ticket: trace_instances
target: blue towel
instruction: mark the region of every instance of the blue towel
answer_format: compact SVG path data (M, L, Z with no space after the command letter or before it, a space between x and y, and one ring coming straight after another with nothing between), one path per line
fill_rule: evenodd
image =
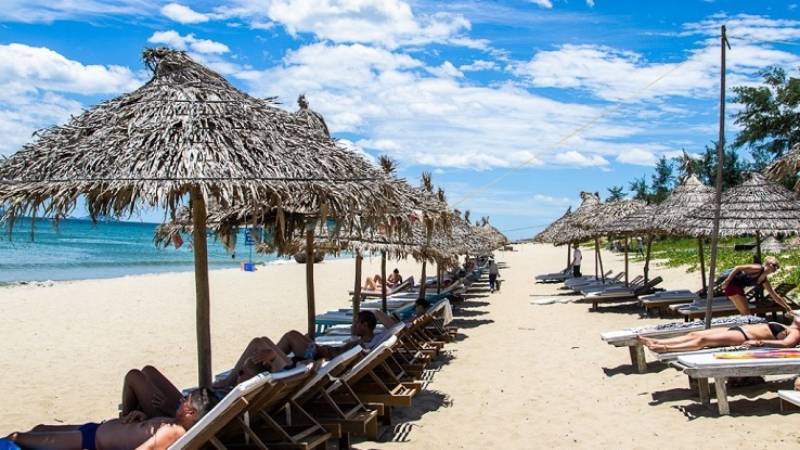
M20 447L13 442L7 439L1 437L0 442L0 450L20 450Z

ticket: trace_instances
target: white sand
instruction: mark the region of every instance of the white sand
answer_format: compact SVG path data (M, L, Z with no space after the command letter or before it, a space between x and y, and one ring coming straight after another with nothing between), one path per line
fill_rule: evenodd
M675 448L770 448L800 444L796 415L781 416L774 391L792 386L787 382L731 392L732 416L717 418L714 411L699 406L688 389L687 377L674 370L653 365L649 374L633 374L627 351L601 342L599 332L660 321L656 319L640 319L633 308L609 308L600 313L589 312L586 304L531 305L530 301L558 294L557 285L534 285L533 275L558 270L566 260L565 249L524 244L518 252L498 253L499 260L508 262L501 293L479 293L456 310L457 323L463 326L463 340L446 348L453 358L433 375L432 381L410 409L399 409L395 438L406 443L360 443L357 448L542 448L549 447L634 448L670 447ZM153 363L181 386L196 383L193 280L190 273L62 283L49 287L14 287L0 290L0 329L4 329L0 384L0 434L46 422L81 422L115 416L123 375L130 368ZM277 337L290 328L305 329L304 266L293 264L263 268L254 274L221 270L212 274L212 337L215 372L229 367L252 336L263 335ZM316 265L318 312L347 305L347 290L352 288L352 260L339 260ZM653 267L652 274L666 278L665 287L697 288L699 275ZM404 261L397 264L405 275L419 276L416 264ZM605 255L607 269L621 270L621 258ZM364 274L377 272L380 259L366 260ZM593 273L592 251L584 251L585 273Z

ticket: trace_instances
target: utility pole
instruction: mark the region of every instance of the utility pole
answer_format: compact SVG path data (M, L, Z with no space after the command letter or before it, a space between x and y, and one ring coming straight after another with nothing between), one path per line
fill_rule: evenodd
M722 24L720 37L721 49L720 99L719 118L719 131L717 155L718 158L717 165L714 208L714 217L711 238L710 261L710 272L708 280L709 286L706 293L707 301L705 320L705 329L711 328L712 308L712 303L714 296L714 290L713 288L716 276L716 268L719 233L719 229L721 202L722 184L725 138L724 134L725 126L726 60L726 49L730 47L726 34L726 27Z

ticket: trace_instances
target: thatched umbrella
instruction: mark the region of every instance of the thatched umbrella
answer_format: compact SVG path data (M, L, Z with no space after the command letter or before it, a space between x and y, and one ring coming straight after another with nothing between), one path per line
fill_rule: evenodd
M557 219L540 232L535 235L532 240L535 243L550 243L554 242L554 235L558 230L568 219L572 212L572 207L570 206L562 216ZM567 244L567 266L570 266L571 256L570 251L571 247Z
M332 142L302 131L307 128L279 109L239 91L218 74L191 60L185 53L166 49L145 50L144 60L154 77L139 89L96 106L64 124L37 133L36 139L0 165L0 205L5 209L3 217L12 228L16 218L39 211L57 220L68 216L82 197L92 218L128 216L142 206L165 208L170 216L188 199L193 218L199 378L200 387L211 385L211 359L206 227L208 201L224 206L267 204L273 205L277 223L285 224L284 204L304 204L321 215L344 215L349 208L368 208L384 195L382 180L360 166L353 167L352 153L336 147Z
M800 143L794 145L787 153L770 164L764 171L767 178L777 181L780 181L788 177L795 177L800 171ZM800 191L800 179L794 187L795 191Z
M594 238L599 257L599 238L599 237L609 233L604 230L605 225L618 220L635 213L645 206L645 202L638 200L623 199L599 204L592 209L575 216L573 220L578 227L585 229L590 237ZM625 283L628 284L628 249L626 240L625 253ZM602 259L598 258L601 273L603 272Z
M582 202L574 212L551 230L550 239L556 245L569 244L583 241L592 237L591 233L577 224L580 218L590 214L597 207L601 204L598 193L582 192L580 194ZM598 273L599 247L599 243L595 241L595 277L599 279L601 275Z
M652 205L647 205L640 203L636 208L632 210L625 216L615 220L610 221L597 227L599 231L606 234L624 237L625 241L624 245L625 257L625 282L627 287L629 281L628 277L629 257L629 245L630 237L635 236L648 235L653 232L656 207ZM645 283L648 280L649 274L650 240L648 238L648 249L645 259L644 271Z

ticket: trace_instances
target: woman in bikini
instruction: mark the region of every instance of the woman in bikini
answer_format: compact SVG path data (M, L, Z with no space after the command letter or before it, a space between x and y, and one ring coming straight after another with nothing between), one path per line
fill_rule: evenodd
M790 327L774 322L736 326L728 328L717 328L694 332L681 336L664 339L653 339L642 336L638 338L640 342L654 352L661 353L691 351L709 348L744 345L752 347L768 347L785 348L794 347L800 344L800 318L796 317Z
M721 286L727 296L735 306L740 315L750 315L749 305L744 292L745 287L758 286L765 288L772 299L788 311L790 311L790 308L785 300L779 295L774 290L770 284L767 277L779 269L779 264L776 258L772 256L767 256L763 265L759 264L744 265L735 267L724 281Z

